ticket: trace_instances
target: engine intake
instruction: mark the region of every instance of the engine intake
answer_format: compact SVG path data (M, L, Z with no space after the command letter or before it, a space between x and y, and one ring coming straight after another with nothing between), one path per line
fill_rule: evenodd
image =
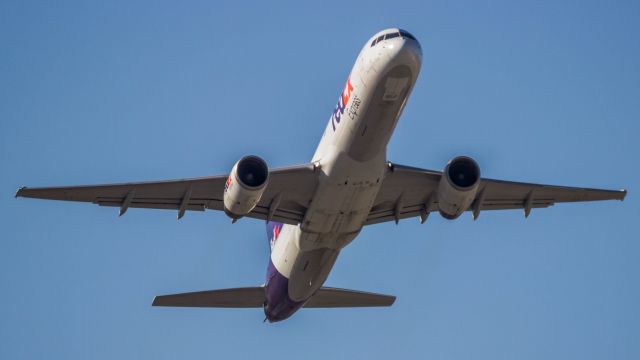
M237 162L232 169L225 185L224 198L224 210L227 215L233 219L238 219L252 211L259 202L268 182L269 171L266 162L259 157L251 155L244 157Z
M438 200L439 212L444 218L452 220L460 216L463 212L469 208L475 198L480 182L480 168L472 158L464 156L459 156L449 161L444 170L438 189Z

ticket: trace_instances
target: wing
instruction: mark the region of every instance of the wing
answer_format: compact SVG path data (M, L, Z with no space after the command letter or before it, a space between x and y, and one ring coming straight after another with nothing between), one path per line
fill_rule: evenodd
M103 206L120 207L120 216L129 208L178 209L178 218L182 217L186 210L202 211L206 209L223 210L223 199L224 187L227 175L166 181L61 187L33 188L22 187L18 191L15 197L24 197L57 200L89 202ZM246 216L259 219L267 219L271 210L273 210L271 220L294 225L301 222L317 187L318 179L316 169L312 163L304 165L273 169L269 173L269 182L259 204ZM277 208L271 209L271 203L277 203ZM279 196L278 201L272 201Z
M489 210L524 209L527 217L532 208L545 208L560 202L596 201L603 200L623 200L626 195L626 190L609 190L556 186L489 179L482 178L479 187L475 201L468 210L474 212L474 219L479 215L480 211ZM436 193L442 172L399 165L389 163L389 169L365 224L373 224L388 221L395 221L409 217L424 216L430 212L438 210L438 203Z

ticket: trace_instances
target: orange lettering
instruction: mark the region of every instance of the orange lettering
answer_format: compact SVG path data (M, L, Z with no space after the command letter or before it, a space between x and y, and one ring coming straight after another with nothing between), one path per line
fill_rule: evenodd
M350 98L353 88L349 78L346 83L344 88L342 96L343 106L344 107L346 106Z

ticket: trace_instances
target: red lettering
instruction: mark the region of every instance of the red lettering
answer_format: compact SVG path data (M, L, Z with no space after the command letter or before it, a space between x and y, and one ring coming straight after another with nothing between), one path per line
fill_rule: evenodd
M353 90L353 87L350 81L350 77L346 82L342 95L343 106L344 108L347 104L350 98L351 94Z

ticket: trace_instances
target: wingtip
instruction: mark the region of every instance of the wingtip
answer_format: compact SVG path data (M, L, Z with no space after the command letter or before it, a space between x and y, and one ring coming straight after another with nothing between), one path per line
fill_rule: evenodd
M151 305L154 306L158 306L157 303L158 296L154 296L153 300Z
M26 186L21 186L21 188L20 186L14 195L14 198L17 198L22 196L22 194L21 194L23 190L27 188Z
M624 200L626 197L628 191L626 190L628 189L624 189L624 188L620 190L622 192L622 196L620 200L623 201L624 201Z

